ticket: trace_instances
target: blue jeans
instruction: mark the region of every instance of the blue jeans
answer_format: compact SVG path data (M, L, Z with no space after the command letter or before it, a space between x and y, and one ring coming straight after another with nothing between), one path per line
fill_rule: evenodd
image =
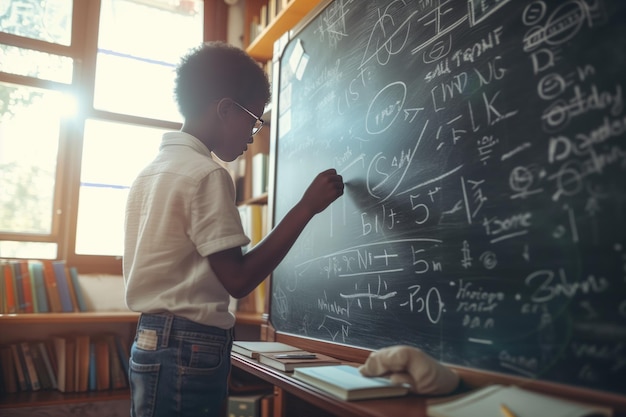
M230 369L230 353L233 339L232 331L204 325L167 313L161 314L141 314L137 328L137 332L132 346L129 367L129 377L131 392L131 417L190 416L219 416L227 394L228 386L227 382Z

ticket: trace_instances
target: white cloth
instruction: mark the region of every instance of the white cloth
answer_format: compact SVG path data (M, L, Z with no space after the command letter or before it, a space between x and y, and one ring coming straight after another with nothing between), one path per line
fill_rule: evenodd
M228 309L230 296L210 267L207 255L230 248L242 246L250 242L243 230L239 213L235 203L235 189L231 178L227 171L212 159L210 151L197 138L182 132L169 132L164 134L158 155L137 177L130 189L126 210L124 260L125 302L131 310L148 313L169 312L199 323L227 329L234 325L235 319Z
M404 345L398 345L385 348L372 352L364 364L358 368L364 376L389 376L391 380L397 383L407 383L411 385L411 391L420 394L439 395L448 394L456 389L460 381L458 374L417 348Z

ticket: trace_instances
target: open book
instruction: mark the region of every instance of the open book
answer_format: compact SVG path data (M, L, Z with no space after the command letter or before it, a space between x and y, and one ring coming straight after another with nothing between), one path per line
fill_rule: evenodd
M614 414L610 408L580 403L532 391L515 386L490 385L449 401L428 405L427 414L431 417L465 417L469 416L492 417L502 417L506 416L527 417L545 416L556 417L579 417L604 416L609 417Z
M395 384L386 378L374 377L366 377L362 375L357 368L347 365L327 365L329 366L308 367L302 368L296 367L294 371L294 378L298 379L322 390L343 400L354 400L401 396L407 394L409 390L409 386Z

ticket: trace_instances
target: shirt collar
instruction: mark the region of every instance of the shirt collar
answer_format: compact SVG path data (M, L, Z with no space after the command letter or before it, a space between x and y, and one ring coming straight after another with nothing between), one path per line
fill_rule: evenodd
M211 153L209 149L198 139L194 136L184 132L180 131L176 131L172 132L168 132L164 133L162 141L160 145L160 150L167 146L179 145L180 146L187 146L191 148L195 151L204 155L211 157Z

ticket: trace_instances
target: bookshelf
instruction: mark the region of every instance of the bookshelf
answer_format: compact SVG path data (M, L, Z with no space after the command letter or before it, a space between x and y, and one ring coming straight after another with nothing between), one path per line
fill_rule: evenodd
M0 345L6 345L19 342L30 342L46 340L56 335L67 334L81 334L96 335L113 333L130 347L139 315L138 313L127 311L112 311L105 312L38 313L0 314ZM0 393L0 409L80 403L96 402L129 399L129 388L97 391L77 392L64 393L56 390L23 391L15 393Z
M254 39L250 39L250 25L254 17L259 15L262 6L268 4L268 1L257 1L251 1L246 6L246 16L244 41L247 46L246 51L254 58L262 62L268 61L272 59L274 42L286 32L294 27L298 23L322 1L319 0L268 0L271 1L281 1L282 5L276 15L268 18L268 23Z
M27 314L0 314L0 345L5 345L16 342L42 340L58 334L81 333L94 335L104 333L115 333L130 344L134 335L139 313L127 311L112 311L108 312L43 313ZM129 398L128 388L81 392L71 392L65 393L55 390L28 391L8 394L0 392L0 409L69 404L76 403L103 402L117 400L124 400ZM237 314L236 327L254 326L258 328L267 323L267 315L241 312Z

